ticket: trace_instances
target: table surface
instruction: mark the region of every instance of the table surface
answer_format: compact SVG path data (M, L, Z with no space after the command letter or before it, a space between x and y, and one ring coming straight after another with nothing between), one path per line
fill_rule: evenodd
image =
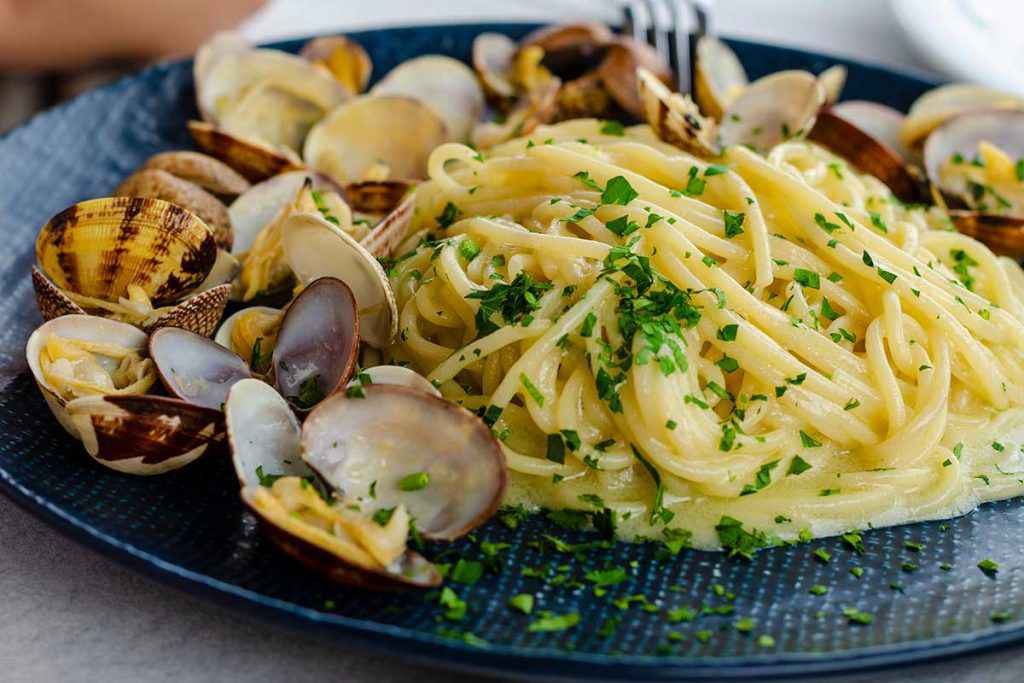
M262 622L248 615L202 601L134 573L60 535L0 497L0 679L13 682L28 681L229 681L341 681L362 683L478 681L482 678L404 663L392 655L365 652L348 645ZM884 0L719 0L713 28L723 34L793 45L891 65L927 69L904 42ZM446 0L442 3L401 0L374 0L372 12L366 12L365 3L315 0L274 0L243 29L250 37L260 40L325 31L419 22L593 18L615 20L609 4L594 0L514 0L492 10L490 0ZM914 668L912 674L918 683L1007 683L1024 679L1024 647ZM906 680L905 670L830 679L839 683L885 683Z

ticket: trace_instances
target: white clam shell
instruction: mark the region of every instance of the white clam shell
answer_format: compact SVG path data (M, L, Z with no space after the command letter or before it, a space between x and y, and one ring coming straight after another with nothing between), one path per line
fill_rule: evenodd
M900 136L900 130L906 118L902 112L887 106L873 102L861 100L848 100L833 105L830 111L851 123L900 154L906 159L912 159L910 152L902 143Z
M724 42L712 36L702 36L696 44L696 78L694 86L694 96L703 113L716 119L720 119L724 111L748 85L749 81L747 74L736 54Z
M441 398L441 393L423 376L411 369L403 366L393 365L381 365L362 369L361 373L369 376L373 384L387 384L410 387ZM350 387L359 384L358 379L349 383Z
M909 110L900 132L901 141L907 148L916 148L928 135L945 121L970 111L996 109L1024 110L1024 98L1013 94L978 85L957 83L938 87L926 93L916 100Z
M755 81L728 107L722 120L719 132L722 145L729 146L739 144L749 145L760 151L768 150L788 138L805 136L813 126L817 113L825 101L825 92L817 78L808 72L794 70L775 73Z
M232 453L232 461L237 475L242 486L255 486L260 484L256 471L258 466L265 475L290 475L302 477L312 476L312 472L301 458L300 425L288 404L273 387L257 379L246 379L237 383L231 388L224 408L227 433Z
M310 174L304 171L292 171L275 176L252 186L248 191L241 195L229 206L228 211L234 234L232 253L237 255L248 251L262 229L278 216L281 210L292 203Z

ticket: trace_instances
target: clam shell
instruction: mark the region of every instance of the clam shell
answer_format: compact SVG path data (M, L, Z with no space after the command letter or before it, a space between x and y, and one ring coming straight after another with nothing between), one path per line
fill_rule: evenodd
M38 387L51 411L63 427L75 438L80 438L66 407L68 403L43 376L40 364L40 355L49 337L53 335L86 341L111 343L145 353L147 337L145 333L128 324L83 314L73 314L55 318L46 322L32 333L27 341L25 353L28 365Z
M545 26L532 32L521 40L520 49L536 45L545 51L543 65L563 80L571 80L579 77L600 63L606 52L608 44L613 41L614 36L605 24L594 22L582 22L570 24Z
M43 320L48 321L68 314L78 314L85 315L85 310L72 300L61 290L52 283L35 265L31 267L31 277L37 305Z
M327 69L332 75L346 90L351 97L364 91L372 73L372 62L366 51L357 43L343 36L326 36L313 39L305 44L300 52L300 56Z
M155 475L183 467L201 456L208 447L223 436L222 416L219 411L190 404L177 399L150 395L136 396L111 395L79 398L69 402L66 408L88 454L101 465L125 473L139 475Z
M181 328L206 338L212 335L224 313L232 289L230 284L223 284L200 292L187 298L159 317L150 325L144 329L149 333L166 327Z
M472 65L487 95L499 101L509 100L515 97L516 89L510 78L510 72L517 47L516 43L503 33L486 32L478 35L474 40L472 50Z
M294 521L288 517L277 517L259 505L259 487L247 486L242 489L241 494L243 500L254 514L262 521L261 528L278 548L316 573L336 583L372 590L399 590L414 587L426 588L440 585L443 579L435 566L416 552L407 549L394 565L385 569L373 570L359 566L319 546L309 537L304 537L297 532Z
M644 117L658 137L668 143L699 156L714 156L718 151L715 141L716 129L715 122L701 115L695 103L688 97L670 91L653 73L641 68L637 73L639 85L639 93L644 105Z
M240 138L259 141L277 148L297 151L301 150L302 143L311 128L327 112L313 102L295 95L271 81L261 81L244 90L230 106L224 108L218 119L218 124L221 129Z
M457 405L424 392L397 385L372 384L363 387L363 398L346 398L342 393L326 399L307 417L302 430L303 458L330 486L379 509L403 504L425 537L452 541L487 520L497 509L506 484L506 467L503 452L491 430L477 417ZM425 472L430 479L426 487L415 491L402 491L398 484L405 476ZM368 488L375 482L375 497L371 499Z
M227 317L219 326L214 337L214 341L218 344L236 353L235 349L232 347L231 338L234 326L242 315L247 313L251 313L254 309L266 313L280 313L280 309L264 306L253 306L241 309Z
M563 84L558 92L557 99L557 112L553 120L568 120L576 118L614 118L619 115L616 104L609 93L605 88L600 76L595 72L591 72Z
M413 181L397 180L386 180L382 181L366 181L349 183L344 186L342 193L346 202L353 211L368 214L386 214L391 212L399 206L415 185Z
M558 96L562 85L558 78L548 80L520 97L502 124L488 122L478 125L473 132L473 143L478 147L487 148L516 137L529 135L538 126L553 120L558 112Z
M694 98L702 113L716 120L721 120L727 107L749 84L748 76L736 54L723 42L714 36L706 35L698 39L695 49L695 61Z
M835 115L840 116L901 155L906 160L911 160L913 156L900 140L900 131L905 119L904 114L890 107L873 102L861 100L848 100L830 106L830 111Z
M746 88L727 109L719 129L720 142L725 146L744 144L764 152L787 139L806 136L812 129L817 115L825 100L825 92L814 75L801 71L782 71L761 78Z
M606 55L596 70L605 88L616 103L627 113L637 119L643 119L646 111L645 105L641 98L638 81L638 70L643 69L652 74L655 78L664 83L672 82L672 72L670 68L652 47L626 38L622 38L608 46Z
M825 94L825 105L831 105L835 103L839 100L846 81L848 72L845 66L841 65L834 65L822 71L817 77L818 81Z
M484 107L484 93L474 72L462 62L449 57L438 55L425 55L404 62L387 74L371 91L372 96L404 96L416 99L426 104L440 116L452 138L459 141L467 140L474 124L479 119Z
M878 178L901 200L910 203L927 201L927 194L917 174L912 171L900 154L844 118L828 110L819 113L815 124L807 138L828 148L862 171Z
M409 196L390 213L386 216L359 242L371 255L379 258L389 256L394 250L405 238L408 233L415 206L415 197Z
M416 179L426 177L429 154L437 146L450 139L450 133L441 118L427 105L413 98L392 96L363 96L354 99L335 109L315 126L306 140L303 156L310 167L327 175L339 183L362 180L369 169L381 163L387 166L390 177Z
M373 384L378 385L382 384L403 386L421 391L442 398L441 394L434 385L422 375L407 367L395 365L380 365L363 369L359 375L367 375ZM354 386L360 383L354 379L348 386Z
M329 396L345 386L355 370L358 351L360 324L355 297L349 287L341 280L331 277L321 277L310 283L286 309L275 343L273 355L273 368L276 389L299 410L308 410L321 398ZM316 387L317 401L299 403L308 382L313 382Z
M362 340L378 348L386 347L397 333L398 310L393 291L385 272L374 256L349 236L315 213L299 213L289 217L283 225L283 242L286 260L300 281L306 284L323 277L332 277L341 280L351 289L359 308L359 332Z
M265 475L290 475L309 478L313 473L301 458L300 425L288 403L269 385L257 379L243 379L230 388L224 408L226 429L235 471L242 486L260 486L257 468Z
M209 122L190 121L187 126L189 132L198 146L207 153L222 161L250 181L256 183L289 171L300 170L304 167L297 155L286 149L276 149L265 143L236 136L218 128Z
M124 180L114 191L114 196L151 198L164 200L192 212L213 230L218 246L230 250L232 239L232 231L227 208L217 197L191 182L179 178L164 170L153 168L146 168L136 172Z
M904 146L910 149L915 149L920 146L932 131L945 122L967 112L992 109L1009 110L1024 110L1024 98L1013 94L978 85L954 83L941 86L929 91L917 99L911 107L905 119L899 135Z
M218 159L201 153L189 151L172 151L154 155L147 160L142 169L161 170L181 179L192 183L216 195L227 196L240 195L249 189L250 183L241 175Z
M252 46L238 32L217 32L196 51L193 67L193 79L197 87L205 82L214 65L223 57L229 54L243 52ZM197 101L201 113L204 119L211 120L212 112L205 111L197 92Z
M114 302L124 294L130 284L139 285L157 305L173 302L195 289L204 281L216 261L217 249L212 231L194 214L163 200L120 197L89 200L69 207L52 218L42 227L36 242L36 257L41 270L58 288Z
M1024 217L987 214L971 211L952 210L947 213L958 231L982 242L995 253L1020 261L1024 256Z
M191 404L218 410L222 409L229 391L234 384L251 376L248 364L238 355L207 338L179 328L166 327L156 331L149 337L148 352L157 369L160 380L170 394Z
M227 209L235 232L235 238L232 253L241 254L249 250L259 233L287 207L293 203L299 191L311 176L307 171L290 171L276 176L252 186L250 190L237 198Z

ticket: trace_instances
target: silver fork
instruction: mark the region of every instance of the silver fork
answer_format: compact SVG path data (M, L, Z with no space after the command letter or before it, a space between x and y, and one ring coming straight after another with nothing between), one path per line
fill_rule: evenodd
M651 45L672 69L677 79L677 92L688 93L692 90L695 42L709 31L710 0L626 0L622 5L623 19L623 28L637 41ZM692 22L694 39L691 43L689 27Z

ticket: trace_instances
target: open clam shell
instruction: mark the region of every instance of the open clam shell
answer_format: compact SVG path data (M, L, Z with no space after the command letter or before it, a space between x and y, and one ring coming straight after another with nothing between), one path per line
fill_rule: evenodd
M345 200L354 212L370 214L387 214L396 209L406 197L415 185L413 181L399 180L386 180L374 181L366 181L349 183L344 186L342 192Z
M307 418L302 429L303 457L310 466L334 488L377 509L404 505L424 537L446 540L458 538L488 519L497 509L506 484L506 468L503 452L491 430L477 417L457 405L427 393L403 386L373 384L363 387L361 398L348 398L340 393L322 402Z
M301 458L300 425L288 403L269 385L257 379L244 379L231 386L224 408L227 437L231 448L234 468L242 486L259 486L267 476L289 476L310 477L313 473Z
M354 372L357 360L360 325L355 296L344 282L332 277L322 277L310 283L286 309L274 346L273 365L275 384L279 392L298 410L309 410L317 403L344 387Z
M731 104L726 111L719 129L719 137L723 146L742 144L764 152L787 139L806 136L812 128L818 113L825 101L825 92L817 78L808 72L798 71L782 71L764 77L749 85Z
M638 70L642 69L651 74L662 83L672 82L672 72L670 68L652 47L626 38L621 38L608 46L605 56L597 69L597 73L607 91L620 108L636 119L644 119L646 107L641 95L638 82Z
M248 41L237 32L229 31L217 33L199 47L196 53L193 65L193 80L197 85L205 82L214 65L223 57L229 54L243 52L251 47ZM204 119L211 120L213 113L205 110L200 100L197 96L200 112Z
M467 140L474 124L479 119L484 107L484 93L474 72L462 62L449 57L438 55L427 55L405 61L390 72L371 89L371 94L377 96L401 96L410 97L423 102L439 115L453 139L460 141Z
M512 63L518 47L514 41L503 33L486 32L478 35L474 40L472 50L472 63L486 94L500 103L510 100L516 96L516 88L511 78Z
M204 281L215 264L217 249L213 233L198 217L184 209L163 200L119 197L89 200L69 207L52 218L42 227L36 242L36 256L40 269L59 288L90 297L112 301L125 294L129 285L138 285L157 304L173 302L195 289Z
M725 110L748 85L749 79L740 61L731 48L714 36L706 35L698 39L695 49L695 59L694 98L703 114L717 120L722 120Z
M60 316L44 323L31 334L26 344L26 359L34 379L48 406L61 425L73 436L79 438L78 432L69 415L66 407L70 399L64 397L59 390L47 380L42 368L41 355L49 338L54 335L62 338L114 345L136 351L144 355L146 351L147 335L137 328L127 324L103 318L81 314Z
M360 241L360 245L364 247L374 257L381 258L390 255L394 250L405 238L408 233L415 206L415 197L409 196L370 230Z
M714 121L701 115L696 105L689 97L671 92L659 78L647 70L641 69L637 73L640 97L643 103L645 119L658 137L668 143L699 156L712 156L718 153L718 148L715 140L717 127Z
M831 105L837 102L841 95L847 79L848 71L845 66L836 64L830 67L821 72L817 77L818 81L825 93L825 105Z
M286 261L301 283L308 284L325 277L335 278L342 281L351 289L358 307L359 333L362 340L377 348L386 347L397 333L398 313L395 297L386 273L373 255L351 237L315 213L299 213L291 216L283 223L282 238Z
M306 140L303 156L310 167L327 175L339 183L363 180L369 171L384 166L389 177L417 179L426 177L429 154L439 145L450 139L451 134L443 121L431 107L413 98L381 95L358 97L336 108L314 127Z
M396 365L380 365L363 369L360 373L360 378L365 375L369 380L368 384L378 384L403 386L421 391L441 398L441 394L434 385L422 375L407 367ZM349 383L350 387L364 384L359 378Z
M505 119L503 123L491 122L480 123L473 129L472 140L473 144L481 148L488 148L518 136L528 135L539 126L554 119L558 111L558 99L562 81L555 78L542 83L533 89L525 93L518 99Z
M900 154L905 160L910 161L913 157L909 150L903 145L900 139L900 131L905 119L905 115L897 110L882 104L863 100L848 100L831 105L829 109L833 114L843 118L891 149Z
M243 138L223 130L208 122L190 121L187 125L188 131L199 148L214 157L222 161L250 181L256 183L286 172L303 169L303 163L295 153L285 148L275 148L268 144L255 140Z
M1004 110L1024 110L1024 98L1019 96L990 88L971 84L954 83L941 86L929 91L917 99L911 107L905 119L899 135L904 146L910 149L916 149L921 146L930 133L946 121L972 111L997 109Z
M254 185L249 191L239 196L228 208L229 217L235 232L235 237L232 253L241 254L249 250L259 233L287 207L293 203L299 191L312 175L305 171L290 171L270 178Z
M220 411L191 404L177 399L148 395L108 395L78 398L68 403L66 408L72 422L88 454L100 464L121 472L138 475L154 475L180 468L195 460L223 436L223 423Z
M300 52L300 56L327 69L338 82L343 86L350 96L354 96L364 91L372 73L372 62L368 54L358 43L340 35L314 38L305 44Z
M157 154L149 158L142 168L162 170L178 178L192 183L215 195L222 196L238 196L250 188L250 182L226 164L211 156L193 151L172 151Z
M216 197L196 184L177 177L167 171L156 168L144 168L134 173L124 180L114 191L114 196L151 198L164 200L192 212L213 230L218 246L227 249L231 249L232 237L232 230L226 206Z
M862 171L878 178L902 201L912 203L925 201L928 197L918 174L914 173L901 155L886 144L830 110L819 112L814 126L808 136L809 139L828 148Z
M1024 217L996 215L962 210L952 210L947 213L958 231L982 242L994 252L1020 261L1024 256Z
M161 382L171 395L192 404L221 411L231 386L240 381L252 377L247 362L233 352L206 337L179 328L167 327L158 330L151 335L148 342L149 355L156 366Z
M615 38L606 25L595 22L582 22L570 24L545 26L532 32L523 38L520 44L520 49L536 46L544 50L543 65L564 81L580 77L599 63L605 55L608 46Z
M282 313L280 309L266 306L252 306L237 311L224 320L218 328L213 340L218 344L242 357L248 358L251 366L253 350L257 338L261 339L260 346L261 357L265 354L272 353L273 343L258 335L250 341L246 339L245 348L239 348L234 340L237 325L247 316L252 315L268 316L279 319ZM259 372L266 372L268 368L260 368ZM273 336L276 340L276 330Z

